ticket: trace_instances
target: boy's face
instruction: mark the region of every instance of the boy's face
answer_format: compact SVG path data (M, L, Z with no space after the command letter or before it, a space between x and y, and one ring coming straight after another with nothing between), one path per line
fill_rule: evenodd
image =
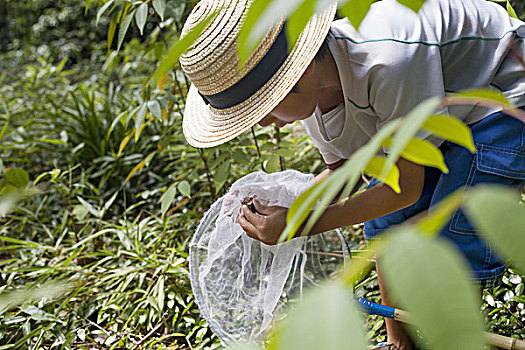
M318 93L319 79L318 75L314 74L315 70L315 62L313 59L309 66L290 93L265 117L258 123L262 126L267 126L273 123L279 128L298 120L306 119L311 116L314 112L318 102Z
M306 119L313 114L317 105L317 89L312 85L304 83L301 84L302 77L295 92L290 92L270 113L259 122L259 125L263 126L267 126L273 123L279 128L298 120Z

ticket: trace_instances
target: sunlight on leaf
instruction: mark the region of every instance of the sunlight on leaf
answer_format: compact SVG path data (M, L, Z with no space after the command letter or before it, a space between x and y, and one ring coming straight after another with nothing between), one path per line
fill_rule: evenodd
M377 156L372 158L368 165L365 167L364 172L373 177L384 183L390 187L397 193L401 192L399 185L399 171L398 166L394 165L390 168L386 177L382 177L382 171L387 158Z
M404 149L401 153L401 156L406 159L415 163L425 166L430 166L439 169L444 173L448 173L449 171L444 161L444 156L438 148L428 141L415 138L413 138L406 145ZM385 146L389 147L389 142L387 141Z
M342 3L341 10L342 14L349 19L350 22L356 30L359 30L360 25L366 16L370 8L371 4L375 2L375 0L349 0Z
M499 104L505 105L509 107L514 107L504 96L503 94L497 91L486 89L471 89L456 93L454 96L466 97L479 98L493 101Z
M468 149L471 153L475 153L475 147L470 130L467 125L453 116L445 115L431 115L420 128L430 131L435 135L464 147Z
M466 261L452 244L442 238L430 239L422 236L413 226L404 225L392 231L387 244L379 259L382 276L393 296L392 301L394 305L410 312L410 318L419 330L422 337L432 349L454 349L475 350L484 348L483 324L479 310L479 297L471 278ZM408 328L414 333L414 328Z
M339 200L346 199L361 177L361 172L370 161L378 152L384 140L394 133L399 127L402 122L402 119L395 119L385 125L378 131L367 144L359 149L346 161L344 165L338 168L333 174L323 181L324 185L323 190L318 197L319 203L312 212L305 226L305 232L310 231L313 226L325 210L340 192Z
M396 163L400 155L412 138L413 138L429 116L433 115L440 102L439 98L436 97L425 100L411 110L407 116L403 118L403 121L400 127L396 132L389 147L389 153L383 171L383 176L386 176L386 173L391 166Z
M163 217L171 205L175 197L177 190L177 183L173 183L163 195L161 198L161 213Z
M427 216L425 216L417 222L418 228L423 232L429 235L437 235L449 221L452 214L461 204L464 198L464 194L460 191L456 191L442 200L436 205L431 208Z
M499 185L481 185L470 191L465 204L465 211L467 215L472 221L473 225L483 233L500 255L510 259L515 266L523 273L525 270L525 255L523 249L525 246L525 205L520 200L520 192L512 188Z
M510 2L510 1L507 0L506 4L506 8L509 15L511 17L518 19L517 13L515 11Z
M360 311L352 301L351 290L336 282L332 282L320 288L307 291L302 301L284 320L270 339L269 350L277 350L298 349L305 350L334 349L363 350L367 349Z
M425 0L397 0L397 2L409 8L415 12L417 13L423 5L425 2Z

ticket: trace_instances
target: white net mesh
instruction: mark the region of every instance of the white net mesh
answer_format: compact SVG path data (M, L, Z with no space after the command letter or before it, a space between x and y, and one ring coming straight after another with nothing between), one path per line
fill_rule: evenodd
M312 184L313 176L289 170L279 173L267 174L263 172L252 173L235 182L228 193L213 204L202 220L190 245L190 270L192 287L201 312L214 332L227 344L238 342L259 342L262 338L281 308L289 298L300 298L303 288L311 284L315 284L334 272L348 251L342 233L328 232L318 236L296 238L287 243L270 246L248 237L237 222L243 202L246 198L256 198L264 205L290 207L293 201Z

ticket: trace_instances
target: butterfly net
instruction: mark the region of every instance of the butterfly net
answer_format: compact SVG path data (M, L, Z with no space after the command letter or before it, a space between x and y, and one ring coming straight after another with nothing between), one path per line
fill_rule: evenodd
M263 340L265 334L271 327L274 321L285 315L282 311L284 304L290 306L294 300L299 300L305 288L318 283L334 274L349 253L348 246L341 231L333 231L309 237L295 238L288 242L270 246L249 237L237 222L243 204L249 199L256 199L264 205L290 207L295 198L311 186L314 178L312 175L290 170L282 172L269 174L262 172L251 173L235 182L226 195L213 203L198 227L190 245L190 273L192 288L199 308L212 329L225 344L244 342L258 343Z

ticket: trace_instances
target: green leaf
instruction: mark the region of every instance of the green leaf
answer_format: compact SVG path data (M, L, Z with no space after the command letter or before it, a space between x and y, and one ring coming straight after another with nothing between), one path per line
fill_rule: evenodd
M372 138L367 144L359 149L346 161L344 165L340 167L330 176L326 179L322 181L323 185L321 194L315 194L319 200L318 204L310 216L304 230L308 232L319 218L327 207L335 199L337 194L340 193L339 200L346 199L359 180L361 176L362 171L370 161L377 154L383 143L394 131L398 129L403 120L395 119L384 125Z
M390 169L392 165L396 163L402 152L410 141L416 134L428 117L433 114L439 104L440 99L436 97L425 100L412 109L408 115L402 119L402 125L396 133L389 147L389 153L383 171L383 177L386 176L386 172Z
M24 288L0 295L0 316L6 311L24 303L25 302L37 301L43 298L51 299L65 294L71 287L67 282L51 282L40 286L37 288Z
M401 156L406 159L415 163L426 166L431 166L440 169L444 173L448 173L449 171L444 161L444 157L440 150L431 143L425 140L418 139L414 138L408 143L403 151L402 150Z
M412 10L417 13L423 5L425 1L426 0L397 0L397 2L411 9Z
M252 51L256 48L257 44L262 38L263 36L271 26L267 24L265 25L258 22L264 22L263 12L271 5L275 3L281 4L284 2L278 2L275 0L255 0L251 3L238 36L238 53L241 64L243 63ZM275 23L276 20L282 17L282 11L278 16L271 19L271 23ZM278 5L274 6L274 8L278 8ZM257 24L259 28L254 28Z
M60 62L58 64L56 68L55 72L58 72L57 73L62 71L64 67L66 62L68 61L69 57L67 56L63 58L62 58Z
M82 205L94 216L98 218L99 217L100 217L101 212L93 207L92 205L81 197L79 196L77 196L77 198Z
M208 17L196 26L188 33L181 39L174 42L170 47L166 55L160 63L155 73L155 79L158 83L164 75L166 73L174 67L178 62L180 55L190 47L193 43L200 35L211 21L215 17L217 13L215 12Z
M484 348L484 341L483 324L479 310L479 293L471 280L469 269L465 260L451 243L442 238L430 239L423 237L413 226L405 225L391 232L390 241L381 255L379 262L384 280L393 297L390 302L409 311L411 321L418 330L430 349L453 349L472 350ZM414 328L409 329L414 332Z
M289 44L289 51L294 46L297 39L307 23L311 17L314 13L316 4L316 0L303 0L295 9L287 19L287 24L286 28L287 40Z
M282 349L293 349L310 350L328 349L363 350L367 349L360 312L352 302L351 291L345 288L339 283L333 282L318 289L309 290L305 294L301 303L287 317L270 339L269 350Z
M165 46L164 44L160 42L156 42L154 45L154 52L155 58L159 61L161 60L165 50Z
M96 24L97 26L102 15L109 7L113 4L114 0L110 0L104 4L99 10L97 13L96 20ZM87 12L87 6L86 8L86 14Z
M472 89L468 90L462 91L453 95L453 96L462 97L472 98L475 103L476 99L493 102L499 105L503 105L509 107L514 107L506 98L503 94L497 91L486 89Z
M147 20L148 12L148 5L146 2L142 4L137 8L135 18L136 24L139 29L141 35L143 35L143 30Z
M93 0L86 0L85 3L85 12L84 14L86 17L89 7Z
M324 189L327 185L327 179L316 183L305 191L299 197L294 200L287 213L287 224L280 237L280 241L287 239L291 239L308 216L311 210L324 191Z
M153 0L152 4L154 9L161 19L163 22L164 18L164 15L166 7L166 1L164 0Z
M159 312L162 312L164 308L165 291L164 290L164 276L160 276L159 279L157 287L157 296L156 301L159 308Z
M135 11L133 11L127 15L121 23L120 26L118 35L117 52L119 51L123 42L128 29L133 18L135 14Z
M8 127L9 123L9 119L8 118L0 131L0 141L1 141Z
M382 171L387 158L376 156L370 160L369 164L365 167L364 172L371 176L376 178L390 187L397 193L401 192L399 185L399 171L398 166L394 165L390 168L386 177L382 177Z
M464 197L462 191L456 191L442 200L436 205L429 209L429 214L418 221L417 225L420 230L430 235L434 235L438 234L449 221L452 214L461 204Z
M108 53L110 52L112 43L113 42L114 36L118 22L118 18L120 17L120 12L112 16L112 18L108 29L107 42L107 47Z
M358 30L361 24L369 10L371 5L376 0L347 0L341 7L341 11L344 16L347 17L356 30Z
M140 129L144 120L147 110L147 107L145 103L143 103L135 116L135 140L137 140L139 136L140 132Z
M282 157L287 157L292 158L290 157L295 157L296 155L292 150L285 148L279 148L276 153L278 155Z
M506 4L506 8L509 15L511 17L518 19L518 17L515 11L509 1L507 0Z
M4 217L13 210L21 196L21 194L15 188L11 191L8 187L7 189L3 189L5 194L1 197L0 198L0 218ZM2 189L1 182L0 184L0 189ZM8 185L6 186L10 187L13 185Z
M152 114L155 118L157 118L161 123L162 121L162 114L160 105L158 101L156 100L150 100L152 101L148 101L147 104L148 109Z
M263 163L263 166L266 172L271 173L278 171L280 163L279 156L275 154L271 154L267 160Z
M177 184L175 183L174 182L162 196L161 199L161 212L163 217L171 205L175 197L177 190Z
M191 188L189 182L184 180L179 183L177 187L178 191L183 195L189 198L191 198Z
M216 170L214 176L215 189L217 191L223 186L230 174L230 162L228 161L227 161L220 163Z
M424 123L421 128L429 131L436 135L449 141L453 142L466 148L473 153L475 153L475 147L470 130L467 125L453 116L445 115L431 115Z
M523 272L525 269L525 255L522 248L525 247L525 205L520 202L520 195L518 191L514 189L500 185L481 185L478 187L470 190L465 205L465 213L477 229L484 234L486 238L500 255L510 259L515 266Z
M237 149L233 152L232 157L233 159L236 163L244 165L248 165L250 164L250 160L246 154L242 151L239 149Z
M18 245L29 246L36 249L40 248L40 245L37 243L30 241L26 241L17 239L10 237L4 236L0 236L0 241L2 241L16 244Z
M24 169L18 168L8 168L4 175L6 182L12 185L17 188L25 188L27 185L29 181L29 177L28 173Z

